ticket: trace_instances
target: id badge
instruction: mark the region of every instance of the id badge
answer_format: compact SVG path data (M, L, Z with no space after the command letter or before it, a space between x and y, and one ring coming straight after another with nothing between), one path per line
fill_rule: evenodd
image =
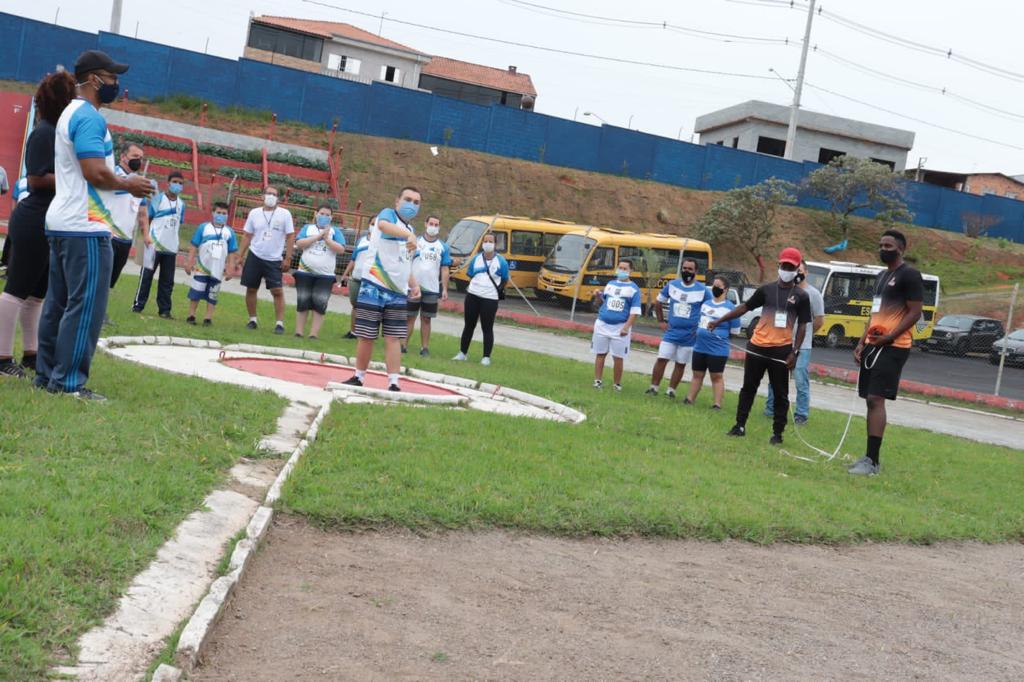
M784 311L775 312L774 325L777 328L786 328L788 325L788 320L787 313Z
M268 229L262 233L261 241L268 241L272 240L274 235L272 230Z
M871 309L871 313L879 313L881 308L882 300L881 296L875 296L873 299Z
M224 254L224 245L222 241L219 240L210 244L210 255L212 259L220 259Z
M699 322L699 326L701 329L708 330L708 327L712 319L711 317L702 315Z
M689 303L682 302L674 303L673 310L673 315L676 317L688 318L691 313L691 307Z

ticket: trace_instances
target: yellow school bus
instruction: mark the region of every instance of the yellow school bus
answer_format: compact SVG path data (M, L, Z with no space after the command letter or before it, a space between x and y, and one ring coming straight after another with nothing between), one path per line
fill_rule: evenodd
M581 228L578 224L554 220L500 215L496 216L475 216L464 218L451 228L445 240L457 265L451 270L451 280L460 291L465 291L470 279L466 274L466 267L472 258L478 254L483 235L489 232L495 235L495 250L507 260L512 281L521 289L535 289L540 268L548 254L563 235Z
M710 245L701 241L673 235L649 233L636 233L607 228L576 229L562 237L542 267L538 278L537 293L540 298L554 298L563 302L570 302L575 295L581 305L596 306L596 295L615 275L618 262L624 259L632 261L632 279L642 290L645 310L652 304L663 286L678 275L681 258L693 258L697 263L697 279L703 282L712 266L712 251Z

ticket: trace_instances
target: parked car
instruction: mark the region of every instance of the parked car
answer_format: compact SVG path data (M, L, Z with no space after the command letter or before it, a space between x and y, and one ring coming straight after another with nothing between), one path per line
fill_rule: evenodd
M997 320L971 315L948 315L941 318L935 326L931 336L923 341L920 346L922 351L941 351L961 356L973 352L989 352L993 344L1005 334L1003 324Z
M995 365L999 364L1001 355L1005 346L1005 365L1013 365L1024 366L1024 328L1016 330L995 342L992 347L989 354L989 362Z

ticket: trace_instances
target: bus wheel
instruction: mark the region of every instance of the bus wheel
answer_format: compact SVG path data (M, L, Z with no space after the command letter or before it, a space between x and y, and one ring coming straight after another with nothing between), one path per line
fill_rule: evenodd
M746 335L749 341L752 338L755 330L759 322L760 317L754 317L751 321L746 330Z
M536 299L542 301L550 301L554 300L555 296L550 292L538 289L535 289L534 291Z
M829 348L837 348L845 339L845 329L840 325L835 325L829 329L825 341L825 345Z

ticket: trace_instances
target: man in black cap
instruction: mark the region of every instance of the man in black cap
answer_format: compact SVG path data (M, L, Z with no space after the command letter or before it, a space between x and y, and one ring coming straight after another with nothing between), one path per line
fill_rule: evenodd
M125 191L137 197L146 197L153 191L150 181L140 176L119 177L115 172L112 140L98 106L114 102L119 91L118 75L128 71L128 66L116 63L105 53L91 50L80 54L75 66L78 95L61 114L56 127L55 156L56 194L46 214L46 232L50 246L50 263L48 288L39 328L36 385L53 393L67 393L83 399L104 400L102 396L84 387L106 310L112 266L111 232L114 222L110 212L114 191Z

